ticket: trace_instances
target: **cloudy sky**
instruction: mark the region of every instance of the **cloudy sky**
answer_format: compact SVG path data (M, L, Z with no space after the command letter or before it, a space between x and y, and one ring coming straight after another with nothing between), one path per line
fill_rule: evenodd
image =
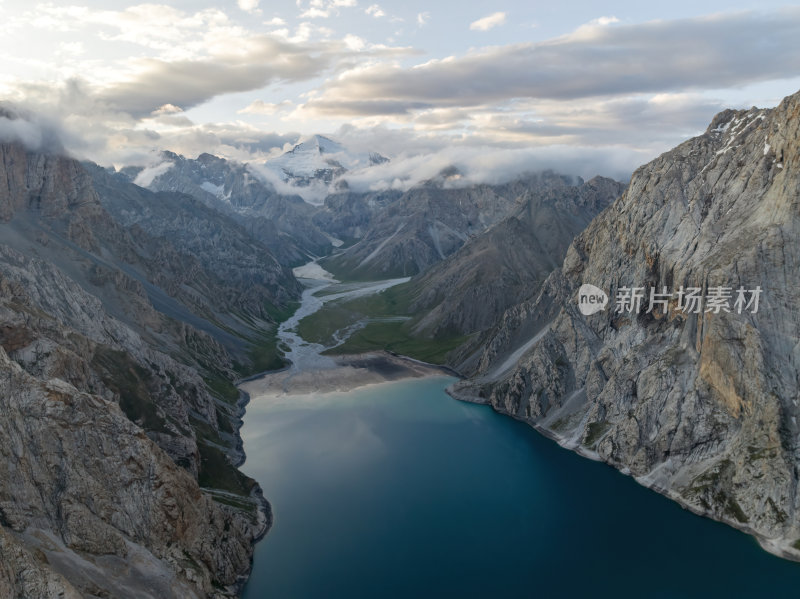
M309 134L324 133L359 151L372 150L393 158L393 176L421 165L455 163L480 180L501 179L523 170L550 167L587 176L599 173L622 177L643 162L704 129L714 114L725 107L771 106L800 87L800 9L767 0L652 3L624 2L497 0L493 2L394 0L281 0L183 1L141 4L117 0L50 3L0 0L1 100L32 110L40 120L58 129L69 152L109 165L152 163L154 150L169 149L191 157L205 151L245 161L265 159ZM16 136L36 136L36 131L15 131Z

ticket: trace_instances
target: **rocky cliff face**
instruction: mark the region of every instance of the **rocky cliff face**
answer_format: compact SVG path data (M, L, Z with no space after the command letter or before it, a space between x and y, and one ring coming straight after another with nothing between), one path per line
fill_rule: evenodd
M800 322L796 293L800 285L800 94L787 98L774 110L726 111L717 116L704 134L688 141L637 170L623 196L599 216L570 246L562 267L552 274L538 294L508 310L473 364L472 379L457 385L452 392L463 398L487 402L500 411L526 421L573 449L606 461L696 511L749 531L771 550L800 560L799 436ZM608 309L586 316L578 308L578 290L584 282L599 287L611 297ZM713 300L694 312L676 292L696 287L704 299L730 289L728 308L715 309ZM645 298L640 309L615 304L635 287L642 287ZM759 308L736 303L739 287L746 291L762 288ZM676 294L648 312L650 288L661 294L664 287Z
M27 374L0 349L0 366L5 374L0 385L0 432L4 441L0 445L0 524L3 540L18 566L6 574L6 550L0 572L0 587L13 590L4 596L58 596L54 590L74 592L77 587L87 596L144 597L195 597L226 594L223 588L215 589L214 583L232 585L248 569L253 531L249 521L236 512L221 507L200 490L194 478L178 466L124 415L116 403L82 392L60 379L39 380ZM62 586L62 577L70 582Z
M432 181L409 190L376 211L358 242L344 251L321 261L324 267L334 273L350 278L372 280L417 275L456 252L470 239L512 214L516 207L516 199L527 192L537 195L546 192L550 184L560 185L564 183L532 175L503 185L479 185L463 188L447 187L445 180Z
M94 164L85 164L103 206L116 221L131 231L142 230L150 236L160 240L167 240L176 250L197 260L205 271L212 273L219 279L214 297L218 300L226 298L226 307L216 306L215 313L238 311L267 320L272 312L280 309L299 297L300 287L288 268L279 263L266 245L260 242L231 217L209 207L192 196L176 192L164 192L154 193L131 183L123 174L110 172ZM239 329L234 321L225 324Z
M585 228L591 220L621 194L624 186L613 180L597 177L588 182L576 181L551 173L543 173L537 178L541 181L517 199L513 215L491 227L485 232L471 239L455 253L409 283L409 294L415 298L410 307L412 314L425 314L414 322L415 333L433 336L469 335L490 328L505 310L530 295L561 262L572 239ZM476 337L470 347L480 345L480 339Z
M0 595L9 596L203 597L232 595L248 571L253 541L269 524L269 509L256 484L233 467L243 459L236 433L240 415L239 396L228 380L234 375L231 353L244 342L225 322L249 322L255 335L261 314L229 293L248 291L233 279L209 271L195 255L136 227L126 228L106 212L91 178L81 165L63 156L38 154L13 144L0 144L0 298L0 369L6 374L0 383L0 545L4 550L0 574ZM220 243L220 253L207 259L221 263L232 248ZM283 292L292 298L293 286Z

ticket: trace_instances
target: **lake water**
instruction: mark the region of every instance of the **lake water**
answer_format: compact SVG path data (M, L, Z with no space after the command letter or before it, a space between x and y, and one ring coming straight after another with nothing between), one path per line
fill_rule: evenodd
M243 470L260 482L275 511L273 530L256 546L253 574L243 594L245 599L472 598L733 598L796 597L800 591L800 565L768 555L748 535L692 514L605 465L588 460L563 449L525 425L480 406L455 401L443 392L452 379L440 377L368 387L352 392L274 399L252 398L242 431L248 458Z

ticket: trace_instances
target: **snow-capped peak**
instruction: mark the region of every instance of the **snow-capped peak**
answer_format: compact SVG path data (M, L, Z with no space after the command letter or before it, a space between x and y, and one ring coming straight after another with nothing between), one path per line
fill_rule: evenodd
M289 153L294 154L308 153L327 154L335 154L345 152L345 148L340 144L326 137L319 135L315 135L310 138L302 142L293 148Z
M373 152L363 153L352 153L339 143L321 135L313 135L297 145L291 150L276 158L267 161L265 166L274 172L282 179L297 185L308 185L314 180L319 180L328 184L335 178L350 170L369 166L388 161L382 155Z

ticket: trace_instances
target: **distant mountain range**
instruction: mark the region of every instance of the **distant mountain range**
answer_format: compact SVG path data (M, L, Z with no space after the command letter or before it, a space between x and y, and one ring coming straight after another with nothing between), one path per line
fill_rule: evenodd
M162 153L160 163L150 169L134 168L122 169L122 174L148 189L189 194L207 206L235 220L271 251L283 265L296 266L316 257L325 257L321 263L332 272L347 279L375 279L414 275L423 271L455 252L469 239L512 213L518 197L527 192L538 194L546 192L548 179L527 175L502 185L474 185L456 188L446 184L453 176L453 168L406 191L392 190L361 193L352 191L343 184L338 190L329 186L332 180L354 168L366 168L384 163L387 159L374 153L363 155L346 151L343 146L323 136L315 136L265 165L242 165L206 154L190 159L167 152ZM322 204L311 204L291 192L315 184L324 190ZM264 175L264 168L275 173L280 169L282 180L294 186L279 189L279 184Z

